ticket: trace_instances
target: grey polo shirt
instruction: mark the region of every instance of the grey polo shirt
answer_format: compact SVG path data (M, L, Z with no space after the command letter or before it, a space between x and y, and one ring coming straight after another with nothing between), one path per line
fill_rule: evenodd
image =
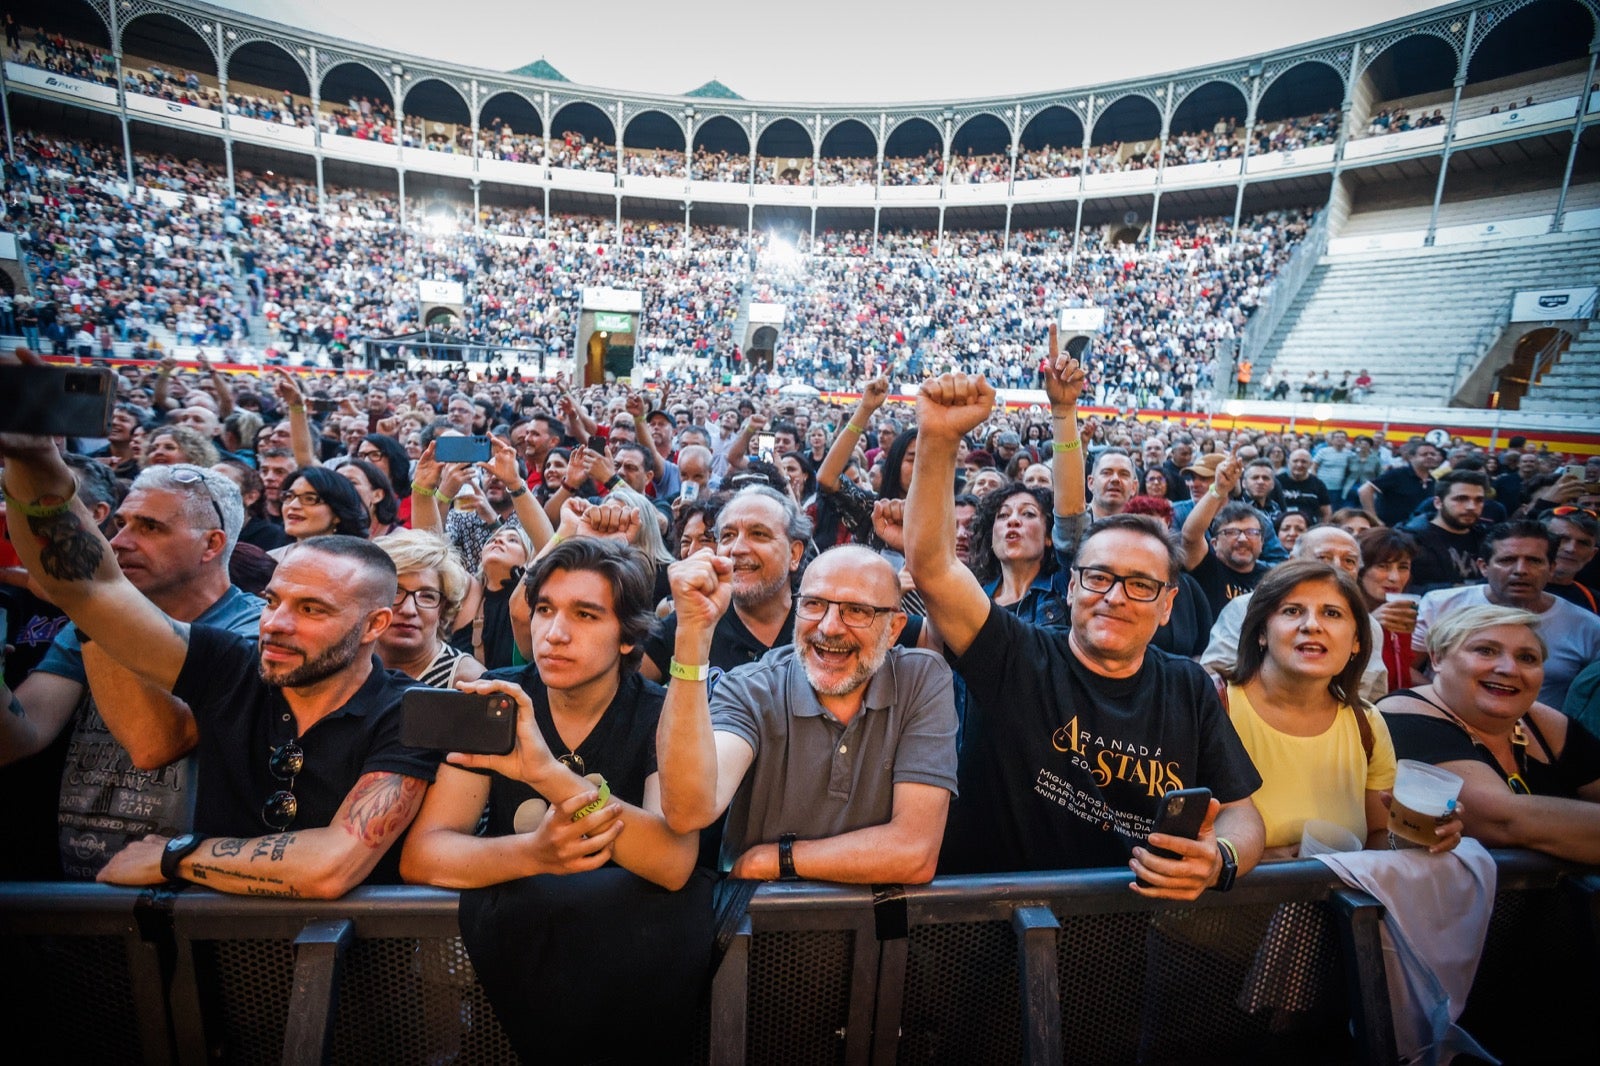
M951 670L940 656L923 649L890 648L884 664L867 683L863 709L845 726L820 705L791 644L773 649L756 662L731 671L718 681L709 700L713 729L743 738L755 752L754 762L731 803L723 838L721 868L726 871L750 845L774 842L783 833L794 833L801 839L821 839L890 821L895 783L918 782L957 792L956 720Z

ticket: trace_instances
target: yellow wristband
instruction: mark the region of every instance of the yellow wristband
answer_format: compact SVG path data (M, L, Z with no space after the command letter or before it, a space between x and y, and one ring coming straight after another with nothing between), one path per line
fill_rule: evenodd
M669 673L670 677L693 682L699 682L708 680L710 669L709 664L694 665L681 663L673 657L669 664Z
M553 534L547 543L547 545L552 547L560 543L564 539L563 535L558 532Z
M866 431L865 427L862 427L856 424L853 422L847 422L847 424L840 432L853 431L858 434L864 434Z
M578 809L572 816L571 820L575 822L603 808L612 794L608 783L602 776L598 789L598 799Z
M29 518L44 519L57 517L69 511L76 494L75 490L55 504L27 504L6 492L5 495L8 511L13 510Z
M1081 446L1080 440L1075 439L1070 441L1054 442L1052 446L1055 453L1063 453L1078 450Z

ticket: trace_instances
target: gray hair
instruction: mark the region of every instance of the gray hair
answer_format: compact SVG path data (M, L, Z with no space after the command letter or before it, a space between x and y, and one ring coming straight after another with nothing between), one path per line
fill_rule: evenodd
M208 468L186 463L149 466L139 473L130 491L153 490L174 493L184 499L184 514L194 530L208 530L220 514L225 541L225 547L219 562L224 568L228 565L245 521L245 511L239 487L229 478Z
M767 485L752 485L740 489L729 499L728 504L747 496L755 496L768 499L783 509L786 535L791 542L806 542L812 535L812 523L792 497ZM726 515L727 505L726 503L718 519L719 533L721 517Z

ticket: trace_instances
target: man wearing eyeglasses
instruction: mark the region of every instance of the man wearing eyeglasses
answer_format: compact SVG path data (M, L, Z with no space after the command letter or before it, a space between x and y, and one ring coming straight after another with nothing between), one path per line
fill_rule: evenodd
M807 568L796 600L794 641L710 683L710 651L716 627L734 595L733 562L704 551L673 565L669 570L677 619L667 698L657 732L663 814L678 833L704 829L728 810L720 864L736 878L759 880L813 879L853 883L923 883L933 878L951 796L956 792L956 724L950 670L932 651L893 646L906 624L897 576L885 558L862 546L843 546L822 553Z
M1261 782L1203 669L1148 645L1171 611L1182 559L1160 522L1143 515L1114 515L1091 524L1079 545L1068 590L1073 622L1069 632L1031 626L990 601L972 574L955 557L951 492L957 441L991 414L995 390L981 377L949 374L923 383L917 402L918 458L906 507L907 560L929 618L972 694L960 757L961 798L951 809L940 872L988 872L1126 865L1139 878L1130 888L1152 898L1193 899L1209 887L1225 890L1260 859L1263 837L1262 821L1250 798ZM1210 788L1213 799L1196 839L1152 833L1161 797L1172 789ZM1062 355L1049 367L1052 374L1075 377L1078 362Z
M1228 501L1240 482L1242 468L1238 461L1231 458L1218 466L1214 482L1196 501L1183 526L1181 541L1185 568L1197 581L1206 595L1215 616L1219 616L1230 601L1252 591L1269 568L1260 561L1267 533L1267 526L1260 512L1248 503ZM1212 529L1212 539L1207 543L1206 532Z
M191 713L151 707L117 730L121 736L170 736L175 754L197 752L196 832L169 840L153 835L127 845L99 874L99 880L136 886L183 880L238 894L335 898L374 874L396 880L398 860L390 848L412 822L439 756L403 746L398 739L398 705L405 683L381 668L372 648L390 619L397 586L394 565L382 549L358 538L329 536L298 543L281 561L266 592L258 644L222 629L174 621L141 594L118 569L110 547L74 500L74 481L48 438L0 436L9 505L26 518L28 536L16 537L18 555L45 591L107 655L146 682L185 701Z

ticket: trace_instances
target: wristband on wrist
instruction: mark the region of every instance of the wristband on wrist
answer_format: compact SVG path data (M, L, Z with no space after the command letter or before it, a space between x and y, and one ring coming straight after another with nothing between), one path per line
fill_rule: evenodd
M552 536L547 543L547 545L552 547L560 543L564 538L563 534L556 532Z
M680 662L672 657L669 662L669 677L697 683L709 679L710 668L709 664L685 664Z
M1218 492L1215 483L1207 490L1210 495L1222 500L1224 497L1222 493Z
M794 866L793 855L793 845L796 839L796 833L786 833L779 836L778 844L779 879L783 881L796 881L801 879Z
M614 489L625 480L620 473L616 473L609 479L605 483L605 488L609 491Z
M303 404L292 404L288 406L288 410L292 412L304 413L307 407Z
M528 490L525 484L524 485L514 490L508 490L508 497L512 499L517 499L527 494Z
M849 421L841 432L848 431L853 431L858 434L865 434L866 428L859 425L852 421Z
M4 495L9 510L13 510L30 518L44 519L57 517L69 511L76 494L76 489L66 496L59 498L59 503L40 503L28 504L16 498L7 490ZM40 499L52 499L58 497L47 496Z
M598 787L598 799L578 809L572 816L571 820L575 822L603 808L606 804L611 794L609 783L602 777Z
M1079 450L1082 446L1080 440L1075 439L1070 441L1063 441L1053 442L1052 446L1054 453L1064 453Z

